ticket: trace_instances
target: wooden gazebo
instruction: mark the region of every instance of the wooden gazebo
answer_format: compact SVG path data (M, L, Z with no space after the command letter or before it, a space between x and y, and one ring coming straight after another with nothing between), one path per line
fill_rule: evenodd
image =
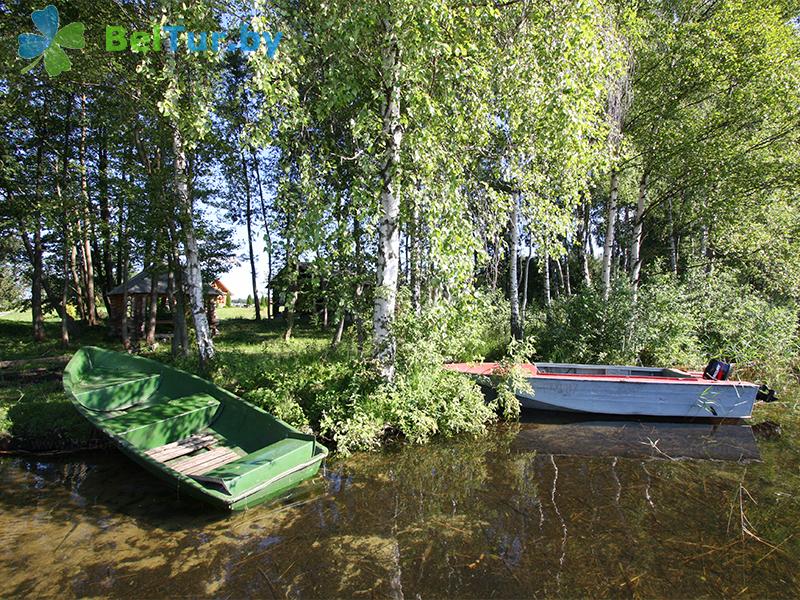
M211 283L211 287L220 292L220 295L216 299L217 305L223 305L226 303L226 299L230 292L229 288L218 278Z
M111 332L114 336L122 337L122 318L127 310L128 329L133 338L143 338L152 289L153 275L147 271L142 271L127 281L127 285L122 284L111 290L108 294L110 307L109 316L109 324ZM160 273L155 280L158 303L156 326L172 323L169 306L169 275L165 273ZM204 285L204 293L207 315L212 335L216 333L218 328L218 321L216 315L216 307L218 299L223 293L209 285ZM184 290L185 304L188 311L189 301L188 296ZM124 307L124 299L127 288L128 306ZM188 280L185 273L182 281Z

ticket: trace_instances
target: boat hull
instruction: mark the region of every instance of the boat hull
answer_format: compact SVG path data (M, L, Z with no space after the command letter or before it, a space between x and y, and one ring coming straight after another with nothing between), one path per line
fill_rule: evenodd
M749 419L759 389L757 385L747 382L710 380L704 378L702 373L659 368L607 365L588 365L565 363L536 363L519 365L530 389L517 389L516 394L522 406L530 409L593 414L667 418L718 419ZM494 387L507 373L507 367L495 363L459 364L444 365L446 369L472 376L483 386Z
M280 495L317 472L328 451L310 435L305 434L229 392L193 375L148 359L86 346L75 355L64 370L64 387L76 409L115 444L123 454L171 486L179 497L190 497L224 510L242 510Z
M750 417L758 388L751 384L729 385L723 386L707 383L671 383L624 381L591 381L549 376L545 377L531 377L527 380L534 393L517 392L522 407L533 409L618 415L694 418L725 418L738 419Z
M277 482L260 490L239 499L233 500L209 493L206 489L190 478L175 475L165 470L161 464L149 459L146 455L110 436L113 443L125 456L159 479L169 487L173 489L177 500L187 497L223 511L239 511L248 509L281 496L304 481L316 475L326 454L321 454L310 464L304 468L291 473Z

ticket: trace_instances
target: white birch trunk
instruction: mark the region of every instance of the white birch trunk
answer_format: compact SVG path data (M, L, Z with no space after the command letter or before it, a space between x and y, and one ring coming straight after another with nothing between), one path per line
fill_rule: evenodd
M645 169L640 179L637 207L634 225L633 236L631 244L631 279L633 294L633 300L636 301L640 278L642 262L641 259L641 246L643 235L643 222L648 181L648 173Z
M187 278L186 285L195 327L199 357L201 369L205 369L208 363L213 359L215 352L205 308L202 278L199 263L198 247L193 223L192 206L188 188L186 155L182 136L177 126L173 127L173 143L175 158L175 182L179 205L187 265Z
M592 282L589 261L592 251L591 252L590 210L590 206L587 202L584 207L583 229L582 242L582 266L584 283L586 287L591 287Z
M551 304L552 299L551 294L551 284L550 261L549 253L545 251L543 259L544 275L544 287L545 303L548 308Z
M677 250L677 246L675 236L675 230L673 214L672 197L668 196L668 203L669 236L670 246L670 268L674 275L678 275L677 265L678 261Z
M397 38L388 19L385 24L387 34L382 53L382 65L385 102L383 117L383 135L385 146L385 159L381 174L382 179L377 278L373 315L374 341L374 355L379 363L382 376L388 380L393 380L396 345L391 329L395 310L399 269L399 196L397 188L397 176L403 132L400 120L400 90L399 86L400 52Z
M510 318L511 331L513 339L518 340L523 340L523 330L520 316L519 295L518 264L518 225L519 203L519 195L515 192L509 223L509 296L511 313Z
M612 255L614 246L615 228L619 182L619 173L615 170L611 176L611 186L606 218L606 232L604 245L602 270L603 274L603 297L607 300L609 296L611 285L611 269Z

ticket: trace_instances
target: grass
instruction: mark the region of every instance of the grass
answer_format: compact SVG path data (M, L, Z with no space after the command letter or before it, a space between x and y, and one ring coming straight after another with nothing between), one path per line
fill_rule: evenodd
M74 409L62 389L61 372L70 355L83 345L95 345L121 351L122 343L109 337L105 326L73 332L70 347L64 348L60 341L60 321L50 314L45 320L46 341L36 343L31 336L30 311L9 313L0 316L0 447L42 450L85 446L92 442L92 430ZM254 307L220 307L217 314L220 320L220 332L214 341L218 352L217 366L211 376L217 384L264 405L252 392L266 387L280 387L299 373L334 363L351 354L350 346L344 343L338 352L329 351L329 331L321 331L300 323L295 330L295 338L284 344L282 338L284 324L282 320L254 322ZM172 359L169 344L161 343L155 349L143 351L142 355L166 362L191 372L199 373L199 366L193 353L186 359ZM295 379L292 383L313 398L315 391Z
M319 432L324 413L342 414L339 408L353 405L370 393L369 382L353 371L353 360L356 356L355 342L347 336L336 350L330 348L330 331L301 322L296 326L294 338L288 342L283 341L284 320L254 322L254 307L221 307L218 311L220 330L215 340L217 355L213 370L208 375L215 383L239 395L298 427ZM120 341L109 338L105 326L75 332L68 349L60 345L60 323L51 317L44 322L48 339L39 343L32 341L29 314L15 313L0 317L0 447L42 450L91 445L93 433L64 394L61 385L61 370L71 354L81 345L96 345L122 351ZM795 436L800 419L796 390L779 404L756 406L753 421L775 420ZM168 363L190 372L199 373L199 366L193 351L188 358L176 359L171 356L169 344L161 343L155 349L142 350L142 355Z

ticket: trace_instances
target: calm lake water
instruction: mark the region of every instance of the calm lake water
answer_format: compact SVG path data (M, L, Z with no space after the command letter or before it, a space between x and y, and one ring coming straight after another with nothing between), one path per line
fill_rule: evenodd
M64 460L6 459L0 461L2 484L0 590L1 596L113 596L318 597L463 598L554 597L684 597L689 596L796 597L799 593L800 503L782 481L782 469L798 474L798 454L771 450L772 441L755 441L749 426L599 422L558 423L534 417L535 421L496 427L486 436L330 461L320 474L283 500L233 515L209 512L203 505L177 498L174 492L114 451L87 453Z

